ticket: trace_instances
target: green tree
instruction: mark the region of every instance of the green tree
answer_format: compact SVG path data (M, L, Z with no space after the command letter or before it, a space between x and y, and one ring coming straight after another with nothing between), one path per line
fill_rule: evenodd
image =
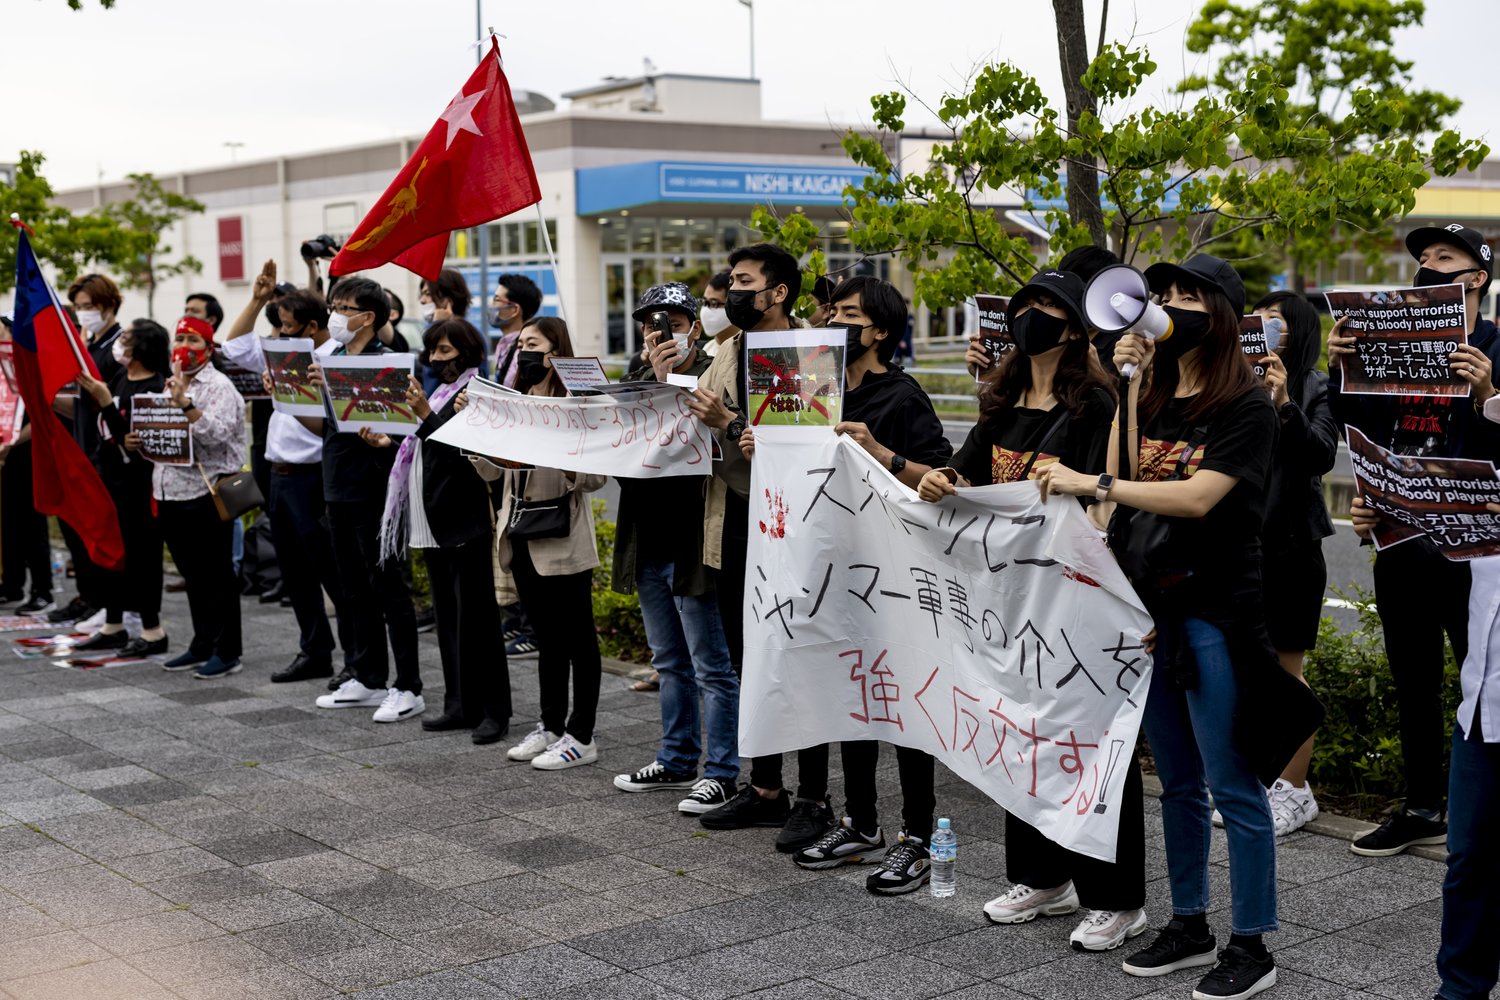
M1005 292L1030 277L1036 263L1027 238L1010 235L987 205L1019 193L1051 233L1051 253L1102 240L1090 214L1097 212L1109 243L1128 261L1181 256L1212 246L1242 248L1249 232L1263 247L1336 240L1344 233L1379 233L1414 206L1414 192L1430 177L1478 167L1489 147L1449 130L1430 135L1455 104L1374 83L1402 64L1391 55L1389 32L1421 8L1409 0L1286 0L1280 28L1297 46L1271 63L1253 54L1246 21L1212 35L1196 21L1190 41L1222 40L1236 58L1221 57L1211 78L1185 81L1177 108L1141 107L1133 98L1156 67L1147 49L1102 43L1077 82L1090 99L1059 112L1035 80L1010 62L981 66L965 92L946 95L930 108L946 132L925 170L903 173L891 156L904 130L908 96L897 91L872 98L875 134L847 133L841 144L852 160L872 173L845 191L852 243L865 254L891 254L913 271L916 294L932 308L952 304L979 292ZM1364 63L1353 61L1354 40L1339 34L1334 51L1350 50L1347 67L1357 74L1340 98L1322 100L1324 118L1308 112L1306 91L1294 95L1288 76L1308 48L1329 48L1326 28L1320 44L1316 17L1351 6L1390 9L1390 30L1366 33ZM804 217L781 219L757 208L754 222L764 235L801 255L822 237ZM1075 180L1069 212L1069 175L1097 180L1098 203L1081 204ZM1080 7L1078 22L1059 27L1060 41L1073 56L1083 44ZM1222 24L1233 4L1215 0L1204 10ZM1077 5L1071 0L1056 0L1057 9Z
M86 269L96 265L116 273L123 273L134 267L139 254L139 244L134 234L123 228L117 219L99 211L75 214L53 202L54 190L40 171L45 159L40 152L22 151L12 185L0 185L0 215L7 219L14 215L29 225L35 234L32 245L40 261L56 269L59 283L66 284ZM12 238L0 239L0 292L14 287L16 241Z
M148 317L154 318L154 294L160 281L182 274L202 272L202 263L190 254L170 263L163 259L174 251L163 242L166 230L191 214L204 212L205 207L201 202L165 188L155 176L149 173L133 173L126 176L133 187L132 197L123 202L106 205L104 214L118 223L131 237L136 250L136 265L124 272L123 286L147 289Z

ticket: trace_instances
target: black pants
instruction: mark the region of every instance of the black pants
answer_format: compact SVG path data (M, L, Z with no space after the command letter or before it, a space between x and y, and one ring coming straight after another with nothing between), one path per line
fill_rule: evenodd
M571 734L580 744L592 743L601 683L601 658L592 616L592 572L588 570L559 576L544 576L537 573L526 542L512 544L511 571L538 648L538 670L542 720L549 732ZM570 673L573 692L572 714L567 713Z
M1457 661L1462 664L1467 652L1467 618L1470 570L1467 563L1447 561L1424 537L1389 548L1377 555L1374 568L1375 595L1383 629L1388 661L1396 688L1408 809L1442 810L1446 788L1444 724L1442 693L1444 662L1443 638L1445 630Z
M384 504L383 498L369 501L328 501L326 505L329 535L350 624L348 631L341 630L350 643L345 647L346 664L360 682L371 689L386 689L390 671L386 645L387 633L395 663L394 687L415 694L421 693L416 626L404 556L389 559L382 565L379 560L379 532Z
M232 561L233 523L220 520L212 498L206 495L189 501L158 501L158 515L163 537L177 567L185 582L193 630L189 652L205 658L215 654L226 662L238 661L242 652L241 616L238 584Z
M1142 908L1145 900L1145 845L1142 777L1137 757L1133 753L1127 769L1120 806L1116 859L1113 864L1067 850L1044 836L1030 825L1007 812L1005 820L1005 837L1007 876L1011 882L1037 889L1052 889L1072 880L1082 908L1118 911Z
M300 652L322 663L331 660L335 639L324 606L324 590L333 601L347 666L352 640L351 619L336 570L336 562L326 523L321 463L298 465L277 464L269 473L268 514L285 592L291 602L300 632Z
M433 610L445 685L444 715L462 720L473 727L485 719L507 724L512 711L508 666L503 642L500 638L500 612L495 600L491 540L488 535L459 547L422 549L431 587Z
M102 609L107 598L108 584L105 577L106 571L92 561L82 537L59 516L58 524L70 557L74 574L74 585L78 596L93 607Z
M3 555L3 581L0 587L6 594L20 596L26 592L29 574L30 598L49 598L52 594L51 558L47 519L35 509L32 485L32 445L28 442L13 447L0 471L0 551Z
M898 745L896 750L903 803L902 813L903 827L908 834L926 840L934 826L935 796L934 759L926 752ZM872 832L878 824L876 774L880 745L877 740L843 742L841 745L848 816L858 831Z
M153 510L149 482L111 484L111 494L117 510L125 554L124 568L118 572L101 571L108 587L106 598L106 621L110 624L122 624L124 610L133 610L140 614L143 629L154 629L160 626L163 581L162 532L160 521Z

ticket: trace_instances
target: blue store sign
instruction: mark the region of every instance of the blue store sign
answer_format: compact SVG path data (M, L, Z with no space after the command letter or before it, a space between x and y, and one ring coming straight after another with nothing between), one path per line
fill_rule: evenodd
M864 168L757 164L697 163L663 161L581 169L576 173L577 210L580 215L598 214L655 203L746 204L765 203L841 205L845 186L858 183L870 172Z

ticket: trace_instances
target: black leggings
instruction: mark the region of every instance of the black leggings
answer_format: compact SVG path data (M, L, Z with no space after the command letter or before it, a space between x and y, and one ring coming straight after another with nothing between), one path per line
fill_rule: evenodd
M3 588L11 594L21 596L25 590L29 574L31 598L50 597L52 593L51 557L47 518L35 509L32 483L32 445L27 441L12 448L0 473L0 551L3 555Z
M496 641L500 633L500 612L495 600L491 539L487 535L455 547L422 549L429 577L436 630L445 685L443 714L472 727L487 719L506 725L512 713L508 666L503 642Z
M1467 563L1448 561L1423 537L1385 550L1377 555L1374 568L1375 593L1392 677L1396 688L1408 808L1442 810L1446 791L1444 727L1446 720L1442 707L1445 632L1460 665L1466 656L1470 570Z
M153 510L148 484L142 489L136 484L123 484L112 491L123 540L125 555L124 568L118 572L105 572L103 577L108 583L106 598L106 622L113 625L122 624L124 610L133 610L140 614L143 629L159 628L163 583L162 528Z
M538 574L525 542L512 543L511 571L538 649L538 668L542 721L550 733L567 732L584 745L592 742L601 685L601 657L592 614L592 570L550 577ZM568 686L571 672L573 695L572 714L568 715Z
M934 826L935 796L934 759L926 752L903 746L895 746L903 802L902 817L904 830L910 835L926 840ZM871 832L878 825L876 775L880 745L877 740L845 742L841 744L847 808L851 823L861 832Z

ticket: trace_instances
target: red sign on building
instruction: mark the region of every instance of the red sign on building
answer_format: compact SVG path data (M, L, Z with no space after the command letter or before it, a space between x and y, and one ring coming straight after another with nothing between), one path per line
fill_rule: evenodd
M221 282L240 282L245 280L245 252L242 216L220 217L217 221L219 267Z

